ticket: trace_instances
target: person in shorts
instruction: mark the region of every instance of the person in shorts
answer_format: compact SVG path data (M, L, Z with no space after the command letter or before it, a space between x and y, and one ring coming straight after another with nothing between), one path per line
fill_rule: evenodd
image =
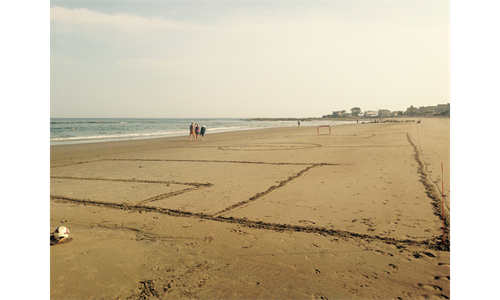
M194 122L192 122L190 126L190 130L189 141L191 141L191 136L192 134L195 138L196 141L195 129Z

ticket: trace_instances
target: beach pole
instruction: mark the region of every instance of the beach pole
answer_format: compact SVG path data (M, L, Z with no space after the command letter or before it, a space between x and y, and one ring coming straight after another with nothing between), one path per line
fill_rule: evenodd
M445 207L444 202L444 170L443 163L441 163L442 174L441 179L442 177L442 210L443 228L443 246L445 242L445 216L444 211Z

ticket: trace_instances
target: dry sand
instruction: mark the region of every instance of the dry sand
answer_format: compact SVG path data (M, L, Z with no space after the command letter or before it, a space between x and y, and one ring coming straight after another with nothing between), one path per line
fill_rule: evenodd
M51 299L172 299L187 298L220 299L450 299L449 211L450 118L427 118L419 124L408 119L397 122L344 125L332 127L332 135L317 135L317 127L280 128L207 135L207 141L188 142L189 137L51 147L51 232L59 226L69 227L73 242L51 247ZM445 204L443 212L441 163L444 164ZM445 218L445 241L443 245L443 214Z

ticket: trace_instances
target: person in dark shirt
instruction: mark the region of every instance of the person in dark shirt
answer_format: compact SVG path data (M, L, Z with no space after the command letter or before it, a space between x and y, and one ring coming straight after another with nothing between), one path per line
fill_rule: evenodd
M206 141L205 140L205 136L206 128L204 124L203 124L201 128L200 135L201 135L200 140Z

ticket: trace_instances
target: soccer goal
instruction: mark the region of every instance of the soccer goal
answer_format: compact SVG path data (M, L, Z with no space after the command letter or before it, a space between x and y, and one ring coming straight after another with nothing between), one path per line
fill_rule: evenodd
M317 127L317 133L318 135L322 134L323 135L327 135L325 134L331 135L331 126L329 125L321 125ZM328 133L320 133L320 127L328 127Z

